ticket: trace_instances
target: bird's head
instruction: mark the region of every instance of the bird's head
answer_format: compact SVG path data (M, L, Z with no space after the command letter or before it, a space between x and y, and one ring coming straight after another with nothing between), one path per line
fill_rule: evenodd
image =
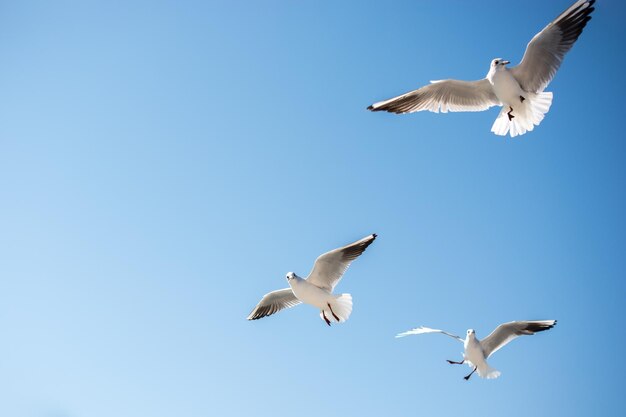
M293 272L289 272L286 274L286 278L287 282L289 282L296 277L296 274Z
M491 65L491 69L496 70L501 70L505 69L506 65L510 64L510 61L502 59L503 58L496 58L492 60Z
M470 338L474 338L475 336L475 330L473 329L468 329L467 332L467 337Z

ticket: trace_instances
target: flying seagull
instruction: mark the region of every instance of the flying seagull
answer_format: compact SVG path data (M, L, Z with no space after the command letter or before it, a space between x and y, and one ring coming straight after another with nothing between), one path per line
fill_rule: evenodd
M476 338L475 331L472 329L467 330L467 334L465 340L459 337L441 330L428 328L422 326L397 335L396 338L404 337L408 335L432 333L441 333L454 338L465 344L464 345L463 361L459 362L448 360L446 361L451 364L462 364L466 363L473 368L472 372L463 378L468 381L474 372L478 371L479 376L489 379L494 379L500 376L500 372L487 364L486 360L494 353L519 336L528 335L547 330L555 326L557 320L544 320L540 321L515 321L499 325L491 334L481 341Z
M589 20L595 0L578 0L529 41L522 60L519 65L510 69L505 66L511 62L500 58L493 59L486 78L476 81L462 81L453 79L434 81L429 85L393 98L373 104L367 108L372 111L385 111L398 114L411 113L426 110L433 112L483 111L493 106L503 106L491 129L496 135L505 136L508 132L512 138L530 131L542 121L552 102L552 93L543 91L556 74L566 54L580 35Z
M364 252L378 235L372 234L360 240L343 247L330 251L319 256L316 260L313 268L305 280L292 272L287 273L286 278L290 287L268 293L261 300L247 318L249 320L256 320L273 314L281 310L303 303L312 305L320 309L320 316L329 327L332 322L343 322L348 319L352 311L352 298L350 294L333 295L332 291L352 262Z

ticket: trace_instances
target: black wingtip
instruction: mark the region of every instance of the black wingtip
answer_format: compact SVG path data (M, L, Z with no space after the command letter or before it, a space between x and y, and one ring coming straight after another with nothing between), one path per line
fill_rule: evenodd
M551 329L556 325L557 321L555 319L552 324L536 324L534 323L527 328L530 332L536 333L544 331Z
M372 236L373 239L375 239L379 236L375 233L373 233Z
M367 110L374 111L375 111L374 107L371 105L367 107Z

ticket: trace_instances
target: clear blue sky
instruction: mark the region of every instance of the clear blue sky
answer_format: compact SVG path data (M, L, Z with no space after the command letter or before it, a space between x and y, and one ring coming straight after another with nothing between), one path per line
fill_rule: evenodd
M367 105L442 78L480 79L495 56L519 62L529 39L568 6L571 1L377 1L244 2L228 1L109 1L1 2L0 16L0 415L13 417L398 416L454 416L462 413L489 416L572 416L623 414L626 245L624 56L626 6L620 1L599 1L593 18L549 87L555 98L548 116L535 131L513 140L489 133L498 109L480 113L392 115L366 112ZM327 328L313 307L301 306L252 323L244 319L263 294L286 286L286 271L306 275L318 254L376 231L380 237L350 269L336 290L354 295L354 311L348 323ZM501 321L558 318L553 331L517 340L490 360L503 374L497 381L461 379L470 368L449 366L444 359L460 359L461 345L440 335L394 339L395 334L421 324L460 333L471 327L483 338Z

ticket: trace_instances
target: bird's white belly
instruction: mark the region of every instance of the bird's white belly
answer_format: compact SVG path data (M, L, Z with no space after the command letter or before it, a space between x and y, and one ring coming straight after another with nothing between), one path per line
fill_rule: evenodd
M509 105L509 106L520 103L520 96L524 96L524 92L517 81L509 71L496 71L491 80L494 93L503 105Z
M472 366L481 367L485 362L484 354L482 348L477 342L473 341L465 344L465 348L464 357L466 361L471 362Z
M327 304L332 297L332 294L316 286L311 284L304 280L298 280L298 281L291 283L292 291L297 298L304 303L312 305L318 308L323 309L327 307Z

